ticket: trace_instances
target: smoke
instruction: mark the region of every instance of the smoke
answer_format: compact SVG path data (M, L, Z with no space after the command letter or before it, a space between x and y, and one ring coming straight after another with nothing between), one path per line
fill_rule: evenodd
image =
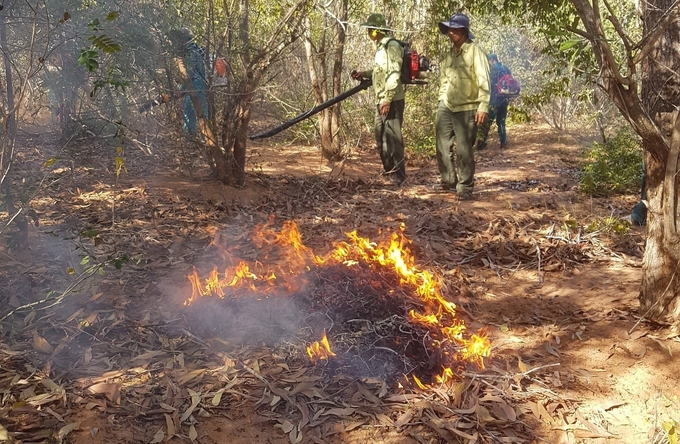
M215 297L201 297L183 311L193 333L202 338L218 338L238 346L265 346L269 347L290 346L300 348L304 345L300 336L308 336L304 333L317 330L309 325L310 316L300 307L299 297L295 295L276 293L264 295L243 290L239 290L222 299ZM188 292L183 299L189 297Z

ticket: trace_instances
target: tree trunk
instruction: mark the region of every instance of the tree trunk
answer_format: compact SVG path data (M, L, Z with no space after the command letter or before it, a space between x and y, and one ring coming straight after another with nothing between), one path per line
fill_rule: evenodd
M680 216L678 212L678 192L680 181L678 170L680 147L680 117L675 109L679 105L680 81L677 74L680 67L680 50L677 46L677 36L680 32L680 27L675 20L663 33L657 44L643 63L642 98L645 110L660 129L664 137L670 141L670 149L658 146L655 140L643 139L647 193L647 240L643 263L643 277L639 297L642 314L647 318L658 322L680 326L680 240L677 229ZM673 0L653 0L648 3L642 1L645 35L649 32L673 6Z
M332 81L333 97L338 96L341 92L341 79L343 64L344 47L346 39L346 32L344 27L347 20L348 10L347 0L337 0L335 3L335 12L336 19L334 22L335 38L333 55L334 55L332 75ZM322 155L329 160L340 160L342 153L342 147L339 135L340 126L341 104L339 103L329 109L327 127L329 142L328 149L324 150L325 145L322 145Z
M323 32L318 48L314 48L312 41L310 20L306 19L305 46L311 82L317 105L341 94L341 81L344 47L346 39L346 33L343 24L347 18L347 0L340 0L335 2L334 16L332 26L326 26L327 17L324 17L324 29L332 29L334 33ZM336 104L320 112L318 117L321 149L322 156L326 159L331 161L340 160L342 153L342 146L339 134L340 125L341 105ZM333 63L330 75L330 97L327 89L329 74L327 68L327 53L333 54ZM326 49L330 46L334 47L332 53ZM332 45L328 41L333 39Z
M680 103L680 78L677 74L680 67L680 50L676 43L680 27L677 21L677 7L672 0L653 0L641 3L643 7L644 37L638 54L633 56L633 47L628 46L627 62L629 71L624 76L615 60L605 34L599 9L600 1L572 0L586 29L577 33L590 41L600 70L601 86L642 139L645 161L645 172L647 215L647 239L643 262L643 276L639 296L641 313L645 318L658 322L680 326L680 244L677 231L678 211L678 154L680 150L680 122L676 108ZM641 56L641 94L638 88L636 74L636 59Z
M240 188L245 185L245 170L248 128L251 116L251 108L256 82L253 78L252 74L249 73L242 89L242 95L237 108L237 112L233 130L234 135L232 167L233 177L233 185Z
M259 77L252 72L250 66L251 56L248 49L241 54L241 61L245 71L245 77L238 86L230 90L230 99L225 102L223 113L222 139L224 148L220 155L228 169L218 177L223 183L241 188L245 185L245 169L247 149L247 135L251 114L251 108L255 87L259 81ZM249 32L249 0L241 0L239 8L239 39L244 48L249 48L250 43Z
M209 126L197 93L196 88L190 78L183 59L178 57L176 61L183 83L185 90L188 94L195 112L198 124L198 129L205 143L209 153L214 163L215 170L214 173L223 183L228 183L229 179L228 170L228 165L223 154L223 150L217 145L217 140Z
M249 0L240 0L238 18L238 44L234 54L238 54L240 63L228 63L233 69L240 69L242 76L240 81L230 81L222 115L221 132L222 148L211 151L214 160L222 162L225 167L225 171L218 171L218 178L225 184L241 187L245 185L245 169L247 154L248 127L250 122L252 102L256 89L271 64L296 40L298 35L292 31L301 29L300 21L305 16L306 10L311 3L307 0L300 0L288 10L271 34L269 39L258 52L251 49L249 30ZM225 35L231 36L231 30L226 30Z
M0 49L2 50L6 88L7 105L6 103L7 114L3 118L2 137L0 151L0 195L10 218L15 223L19 230L18 236L13 237L10 241L10 247L16 248L28 241L28 222L22 213L23 208L16 208L13 196L10 172L14 158L15 142L17 125L16 116L18 112L15 100L12 70L12 63L8 46L7 33L7 16L11 9L9 5L4 11L0 12Z

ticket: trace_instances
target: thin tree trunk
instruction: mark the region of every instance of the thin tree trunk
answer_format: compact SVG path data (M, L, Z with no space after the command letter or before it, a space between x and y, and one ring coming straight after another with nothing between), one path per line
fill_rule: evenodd
M343 64L344 47L346 39L346 34L344 26L347 20L348 9L347 0L336 0L335 4L335 8L336 21L334 22L335 34L334 56L332 78L333 97L338 96L341 92L341 79ZM329 151L322 153L324 157L330 160L339 160L342 153L342 147L339 135L340 125L341 107L340 103L328 109L330 121L328 127L330 138L330 142Z
M223 151L218 145L215 137L209 126L198 96L193 83L190 78L183 59L178 57L176 61L182 80L185 89L189 96L197 118L199 132L202 136L215 165L215 174L220 180L226 183L228 177L227 172L228 171Z
M248 128L251 117L251 106L255 88L254 87L257 83L252 74L249 74L243 88L242 97L240 101L234 130L235 134L233 149L232 171L233 177L233 185L240 188L244 186L246 177L245 170L247 147L247 140Z
M344 46L346 35L343 25L347 17L347 0L342 0L336 1L332 26L324 26L324 29L332 29L333 33L323 32L318 48L314 48L311 35L311 27L309 19L306 19L305 46L311 83L317 105L341 94L341 78ZM320 112L318 119L321 150L322 156L328 160L340 160L342 148L339 136L341 104L336 104ZM327 69L327 52L333 55L333 63L330 76ZM329 46L333 48L332 52L327 50ZM327 41L332 38L332 45Z
M0 49L2 50L6 88L7 106L8 114L4 116L2 144L0 155L0 194L4 194L3 198L7 212L19 230L19 237L12 240L11 247L17 247L27 242L28 238L28 222L25 216L21 213L22 209L15 207L12 191L10 172L13 163L17 125L16 118L17 112L14 93L14 87L9 48L7 44L7 15L12 8L7 7L4 12L0 12Z

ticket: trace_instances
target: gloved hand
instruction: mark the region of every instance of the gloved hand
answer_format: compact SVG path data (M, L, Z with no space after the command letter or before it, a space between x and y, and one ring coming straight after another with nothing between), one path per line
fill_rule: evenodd
M351 73L352 78L356 80L361 80L365 77L363 72L354 70Z

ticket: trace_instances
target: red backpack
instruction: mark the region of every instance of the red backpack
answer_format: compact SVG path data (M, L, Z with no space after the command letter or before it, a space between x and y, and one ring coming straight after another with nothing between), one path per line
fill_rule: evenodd
M496 86L498 95L505 97L515 97L519 95L520 91L520 87L519 82L510 74L508 73L503 75L499 78Z

